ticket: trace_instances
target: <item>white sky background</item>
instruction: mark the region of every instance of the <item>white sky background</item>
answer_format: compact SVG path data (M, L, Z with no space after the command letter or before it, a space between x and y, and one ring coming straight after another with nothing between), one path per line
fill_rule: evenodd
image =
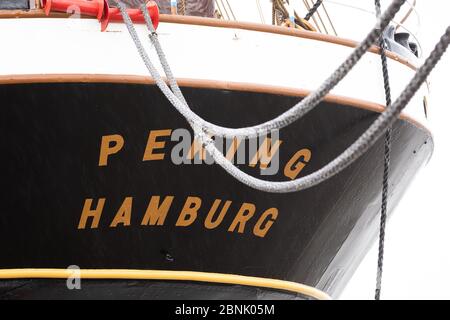
M387 228L382 299L450 299L450 218L450 100L448 96L450 89L450 49L431 76L431 85L429 113L429 127L433 130L435 145L434 154L429 164L421 170L389 221ZM420 15L421 25L419 30L416 17L412 17L408 26L415 32L417 32L426 57L450 23L450 0L418 0L417 9ZM343 299L373 299L376 273L377 251L376 243L357 271L341 297ZM334 9L337 29L340 36L360 40L374 24L367 24L371 16L363 12L346 9L338 12L335 4L328 3L329 9ZM254 0L228 0L233 8L239 8L239 12L235 12L237 20L260 21ZM339 2L367 8L373 11L373 0L332 0ZM271 21L269 0L261 0L267 24ZM384 7L389 4L391 0L380 0ZM302 0L290 0L295 4Z

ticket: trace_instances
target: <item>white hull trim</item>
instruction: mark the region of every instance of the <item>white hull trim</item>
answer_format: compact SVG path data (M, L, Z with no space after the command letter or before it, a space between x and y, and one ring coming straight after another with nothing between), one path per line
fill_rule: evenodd
M351 52L353 48L329 42L258 31L176 23L161 23L158 29L160 39L176 78L206 80L213 82L232 83L277 87L287 90L312 91L322 83ZM123 23L111 23L107 32L100 32L98 21L91 19L41 18L33 19L0 19L0 29L8 30L3 39L4 45L0 53L0 79L25 78L35 75L103 75L135 77L148 77L148 73ZM379 105L385 104L380 57L377 53L367 53L353 70L331 93L335 96L346 97ZM413 76L415 71L403 63L388 59L393 99L395 99ZM416 95L404 111L405 116L426 127L427 123L423 103L427 90L425 85ZM158 59L147 37L147 31L144 25L135 25L155 64Z

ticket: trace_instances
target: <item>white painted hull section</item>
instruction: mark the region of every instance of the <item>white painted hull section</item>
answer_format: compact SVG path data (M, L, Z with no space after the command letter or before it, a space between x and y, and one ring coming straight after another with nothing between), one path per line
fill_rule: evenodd
M290 36L245 30L169 23L161 23L158 29L161 42L176 77L201 80L214 80L275 86L296 89L313 90L319 86L353 50L353 48L326 42ZM0 54L0 76L55 74L85 74L150 76L147 71L123 23L110 24L107 32L101 32L97 20L86 19L33 18L32 19L0 19L0 30L9 30L2 34L3 45ZM385 101L380 61L380 55L368 52L350 74L333 90L331 94L359 99L383 105ZM416 72L402 63L389 59L392 93L394 100ZM425 85L407 107L404 113L426 126L423 99L427 92ZM144 25L135 25L153 60L162 73L157 57L147 37L148 33Z

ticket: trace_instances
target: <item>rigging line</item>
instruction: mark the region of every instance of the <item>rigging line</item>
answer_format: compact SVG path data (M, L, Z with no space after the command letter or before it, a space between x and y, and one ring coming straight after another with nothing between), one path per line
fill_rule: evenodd
M204 127L205 121L192 111L187 104L178 98L176 93L172 92L151 61L139 37L125 6L119 1L118 6L129 33L145 65L155 81L157 86L170 102L187 121L195 132L195 138L212 157L216 164L220 165L225 171L237 180L250 187L264 192L285 193L298 191L310 188L329 179L346 168L369 150L396 120L442 57L450 43L450 25L446 30L425 62L417 71L414 76L392 106L392 108L386 108L371 125L355 142L336 158L320 169L304 177L289 181L279 182L262 180L245 173L228 160L222 152L218 150L213 141ZM376 26L352 54L353 59L344 68L336 77L341 79L348 73L349 69L356 64L358 53L362 54L367 51L368 47L380 37L382 32L402 6L406 0L393 0L389 7L379 20ZM160 46L157 46L157 53L163 68L167 74L171 74L169 65ZM151 19L148 13L144 12L145 21L149 30L154 30ZM174 86L179 87L175 79L173 79ZM225 133L221 133L217 137L223 137ZM236 132L241 129L229 129ZM147 11L143 6L141 11ZM159 41L156 36L155 41Z
M223 8L226 14L227 18L227 20L231 21L232 20L230 15L227 9L225 4L224 4L223 0L220 0ZM228 0L225 0L225 1L228 5L228 9L229 9L234 20L236 21L236 19L233 12L231 7L228 2ZM236 29L234 28L233 27L234 34L234 38L236 39L238 38L238 34Z
M323 9L332 28L335 35L336 36L338 36L338 34L334 25L333 21L331 19L327 9L325 5L325 2L323 5Z
M323 19L322 18L322 14L321 16L320 11L317 10L316 14L321 22L326 34L329 34L328 28L327 28L326 24L325 24Z
M265 24L265 21L261 6L260 0L256 0L256 3L260 18L262 24Z
M389 172L391 148L391 132L392 128L388 127L385 134L384 145L384 164L382 188L382 195L381 210L379 232L378 254L376 283L375 296L375 300L380 300L382 280L384 254L385 234L387 215L388 196L389 188ZM384 35L380 35L380 44L379 42L383 77L386 102L386 108L391 108L391 93L388 67L386 53L386 45ZM377 19L381 14L381 5L380 0L375 0L375 4Z
M232 16L234 21L236 21L236 18L233 11L232 7L230 5L228 0L225 0L226 4L227 4Z
M215 0L216 6L219 13L222 19L225 18L220 7L218 3L218 0Z
M317 20L315 16L313 14L312 19L316 26L318 31L321 33L323 33L322 29ZM304 0L305 5L308 11L312 10L311 9L311 7L308 1L309 0Z
M304 18L304 19L308 21L317 11L322 4L323 2L323 0L317 0L316 2L311 8Z
M223 0L220 0L222 7L223 8L226 15L227 20L231 20L230 17L230 16L223 2Z
M308 21L309 19L315 15L317 15L317 16L321 23L326 34L329 34L328 30L324 21L318 10L323 3L323 0L317 0L313 5L307 14L304 19ZM313 3L312 0L311 1L311 3Z
M402 18L399 24L397 25L396 30L407 21L410 16L415 10L417 4L417 0L413 0L413 2L414 3L410 4L410 8L406 15Z

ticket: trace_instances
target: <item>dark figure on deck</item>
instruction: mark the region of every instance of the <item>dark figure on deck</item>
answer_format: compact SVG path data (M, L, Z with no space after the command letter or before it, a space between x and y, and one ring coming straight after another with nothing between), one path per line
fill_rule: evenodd
M185 15L197 16L208 17L214 17L214 0L178 0L178 7L184 6ZM170 14L171 12L170 4L171 0L153 0L157 3L161 13L166 14ZM142 3L146 3L148 0L121 0L127 7L134 8L138 8ZM112 6L114 1L110 1Z

